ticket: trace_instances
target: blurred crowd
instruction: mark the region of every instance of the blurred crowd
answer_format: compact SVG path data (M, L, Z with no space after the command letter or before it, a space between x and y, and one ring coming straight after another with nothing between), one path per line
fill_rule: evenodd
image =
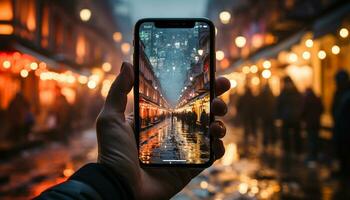
M244 154L248 154L250 141L257 142L258 132L262 133L263 150L267 151L268 147L276 144L277 140L281 141L283 155L289 156L290 155L303 159L308 164L314 164L325 158L321 151L320 132L323 127L321 123L321 116L324 111L323 105L320 97L316 95L312 88L307 88L303 93L299 91L290 76L283 77L282 86L279 96L274 96L268 84L262 87L258 95L254 95L251 89L247 86L244 93L240 96L233 96L231 100L236 107L238 115L233 119L243 127L244 133L243 142ZM339 170L334 172L333 175L344 180L350 180L349 170L350 168L350 125L349 121L350 117L350 83L349 74L345 71L340 71L335 75L336 91L333 97L332 110L333 126L331 131L333 136L329 141L331 148L330 155L326 156L339 163Z
M7 109L0 111L0 120L2 136L2 141L6 141L10 144L19 145L24 145L40 138L40 140L53 140L67 143L72 136L72 134L80 130L80 128L85 128L90 127L93 125L102 105L103 101L99 94L94 96L94 101L87 102L82 98L78 97L76 102L73 104L68 101L66 97L62 94L58 87L55 97L54 103L48 107L40 109L39 111L34 109L30 102L22 92L18 92L11 100ZM15 147L11 146L10 149Z

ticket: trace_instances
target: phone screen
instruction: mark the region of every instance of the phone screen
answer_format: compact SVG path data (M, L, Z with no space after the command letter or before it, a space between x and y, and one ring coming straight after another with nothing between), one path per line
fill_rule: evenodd
M138 121L139 135L139 159L144 164L202 164L207 163L210 159L210 138L209 133L211 86L210 82L211 44L210 40L211 28L206 22L194 22L191 27L159 27L153 22L144 22L139 25L138 80L138 109L139 117Z

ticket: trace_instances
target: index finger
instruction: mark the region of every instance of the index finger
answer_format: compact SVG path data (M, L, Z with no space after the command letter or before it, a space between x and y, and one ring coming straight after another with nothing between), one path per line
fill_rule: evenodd
M227 78L223 77L219 77L218 79L217 77L215 84L216 82L215 86L216 92L216 96L220 96L221 95L230 89L230 82Z

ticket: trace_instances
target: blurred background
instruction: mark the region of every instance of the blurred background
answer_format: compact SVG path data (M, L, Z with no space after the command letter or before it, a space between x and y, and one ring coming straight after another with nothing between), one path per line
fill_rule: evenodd
M26 199L34 197L47 188L63 181L85 163L96 161L97 151L94 123L112 82L119 72L122 61L131 61L132 53L133 25L141 17L207 17L216 24L216 42L217 76L224 76L231 80L231 89L221 97L229 106L228 115L222 119L227 125L227 135L224 140L226 151L224 157L196 178L172 199L349 199L349 156L349 109L350 35L350 2L345 0L167 0L72 0L68 1L50 0L0 0L0 199ZM129 96L128 111L132 111L132 96Z

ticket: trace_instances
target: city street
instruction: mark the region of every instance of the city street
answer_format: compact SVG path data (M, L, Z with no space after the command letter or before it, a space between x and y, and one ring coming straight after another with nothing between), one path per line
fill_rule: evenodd
M176 187L167 195L168 186L179 181L177 175L162 181L159 188L141 187L143 191L127 191L125 200L138 193L154 199L165 197L175 200L350 200L350 192L350 0L280 0L255 1L251 0L147 0L54 1L44 0L0 0L0 200L21 200L32 199L51 187L64 182L87 163L96 163L99 150L107 154L99 156L109 165L114 164L114 155L123 155L112 147L116 144L127 144L127 150L134 145L139 151L139 160L145 164L199 164L208 162L210 154L210 119L222 121L226 125L215 128L227 134L221 139L226 153L196 177L181 191ZM134 113L136 129L140 132L134 144L112 134L113 128L132 130L119 120L111 119L123 113ZM94 173L83 173L82 178L101 196L113 194L115 181L109 178L104 180ZM63 186L64 197L75 199L94 199L96 195L86 191L82 184L76 187ZM102 135L107 127L109 135L98 136L101 146L97 147L96 116L101 116L97 127ZM123 196L130 183L122 181L117 195ZM149 177L142 172L149 187L156 185L153 174ZM132 168L124 161L119 169Z
M226 148L226 153L224 157L191 181L189 185L173 198L174 200L183 199L246 199L328 199L337 194L338 181L330 179L330 166L325 163L321 163L316 167L307 167L303 161L294 157L284 157L280 149L281 141L277 141L276 145L268 147L268 153L262 155L261 135L257 142L250 140L249 153L244 155L242 146L243 132L241 128L233 126L227 123L228 131L224 141ZM18 200L31 198L37 195L48 187L66 180L73 172L86 163L96 161L97 151L95 131L91 129L75 135L68 145L56 142L50 143L44 146L23 151L11 159L0 161L0 196L4 199ZM187 134L188 126L174 119L174 127L171 126L171 117L147 130L149 140L143 140L144 148L148 148L153 155L159 155L154 159L193 159L197 161L201 158L198 148L190 149L190 144L197 140L202 141L201 133Z
M221 200L258 199L342 199L337 195L341 194L338 189L339 184L338 180L331 178L331 167L329 162L319 162L313 166L309 166L304 162L305 154L300 158L293 156L285 156L281 150L281 140L278 140L275 145L270 145L267 151L263 152L262 139L261 131L259 132L257 141L250 138L248 149L243 146L243 130L239 127L231 125L228 120L225 120L228 132L224 139L226 152L223 158L215 162L213 166L207 169L200 175L191 181L189 185L173 198L173 200L195 199L197 200L210 199ZM245 150L249 151L246 154Z
M145 161L153 162L157 162L182 163L186 162L197 163L201 163L208 159L209 154L208 149L204 149L206 141L202 133L198 130L193 131L194 128L189 126L182 121L175 118L169 117L163 121L144 131L141 136L141 150L144 154L142 155ZM192 129L192 131L188 130Z
M42 191L51 186L64 181L80 167L89 162L96 162L97 154L97 146L95 130L93 129L89 129L73 136L72 136L67 145L57 142L48 143L43 146L41 146L23 151L7 160L0 159L0 193L1 199L7 200L16 200L29 199L39 195Z

